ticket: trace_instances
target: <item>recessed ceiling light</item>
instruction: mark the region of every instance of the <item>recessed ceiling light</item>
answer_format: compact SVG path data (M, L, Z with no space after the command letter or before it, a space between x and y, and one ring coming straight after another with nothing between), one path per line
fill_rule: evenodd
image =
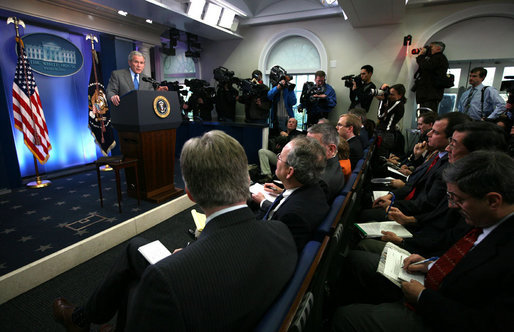
M154 22L150 19L146 19L146 22L150 24L151 24Z
M119 9L118 14L123 16L127 16L128 12L121 10L120 11Z

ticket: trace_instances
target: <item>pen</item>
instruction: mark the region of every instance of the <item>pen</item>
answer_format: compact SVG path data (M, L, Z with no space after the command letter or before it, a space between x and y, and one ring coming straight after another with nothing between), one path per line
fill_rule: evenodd
M385 218L387 219L389 213L391 208L394 203L395 199L395 197L394 193L391 192L392 195L391 202L388 207L386 211Z
M266 186L266 188L270 189L276 192L278 189L275 187L270 186Z
M411 265L416 265L423 264L429 262L434 261L440 258L435 256L421 261L420 261L410 264Z

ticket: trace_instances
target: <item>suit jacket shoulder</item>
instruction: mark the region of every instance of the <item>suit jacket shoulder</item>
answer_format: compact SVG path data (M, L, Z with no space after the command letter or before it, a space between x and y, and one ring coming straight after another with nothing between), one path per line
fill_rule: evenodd
M127 330L132 331L168 330L179 331L217 331L252 330L287 282L294 271L297 259L296 248L291 234L285 225L277 221L257 221L249 208L243 208L216 217L207 224L197 241L178 252L147 268L133 294L129 306Z

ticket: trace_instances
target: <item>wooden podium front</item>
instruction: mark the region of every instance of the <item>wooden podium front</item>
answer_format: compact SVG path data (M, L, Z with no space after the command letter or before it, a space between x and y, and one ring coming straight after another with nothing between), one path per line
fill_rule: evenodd
M138 165L139 183L142 198L155 202L160 202L183 194L183 189L174 187L174 173L176 129L182 122L177 92L157 91L132 91L122 97L119 108L111 112L112 123L118 131L122 154L127 157L137 158L139 161ZM127 184L135 183L135 173L128 168L126 172ZM128 185L128 196L136 197L136 189Z

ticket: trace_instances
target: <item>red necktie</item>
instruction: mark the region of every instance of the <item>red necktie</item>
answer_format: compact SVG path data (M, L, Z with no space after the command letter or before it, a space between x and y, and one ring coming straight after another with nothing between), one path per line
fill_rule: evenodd
M472 247L478 237L482 232L482 228L474 228L469 232L449 249L445 254L436 261L425 277L425 287L432 289L437 290L441 282L447 274L451 272L453 269Z
M428 168L425 173L426 175L430 170L437 162L440 159L439 154L437 154ZM414 196L416 189L416 187L414 187L405 198L404 200L411 200Z

